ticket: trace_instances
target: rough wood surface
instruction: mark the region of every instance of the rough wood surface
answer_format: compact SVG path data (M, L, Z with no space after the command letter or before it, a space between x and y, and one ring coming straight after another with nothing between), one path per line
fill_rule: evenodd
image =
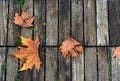
M59 0L59 44L60 44L69 37L70 37L70 0ZM70 81L70 77L71 79L70 74L71 76L70 71L70 66L71 68L70 63L70 56L66 56L68 57L65 59L63 58L61 53L59 51L58 55L58 59L59 63L58 66L59 70L58 73L59 71L58 77L59 75L59 80L62 81L67 81L65 80Z
M112 81L120 81L120 76L119 78L120 72L120 67L119 60L118 59L113 57L114 52L115 48L112 48L111 51L112 63L111 61L112 65L112 73L111 71L112 77Z
M109 0L109 5L108 3L109 7L109 15L108 20L109 18L109 39L110 45L120 45L120 36L119 38L120 30L120 17L119 13L120 15L120 10L119 6L120 4L119 0Z
M45 44L46 35L45 30L46 32L45 27L46 25L43 24L46 23L45 20L45 13L46 15L45 9L46 5L44 0L34 0L34 10L35 20L34 25L35 23L34 34L34 39L36 35L39 35L40 41L42 43L40 43L40 48L39 53L40 51L39 55L42 62L42 64L40 66L40 70L38 73L34 67L33 74L33 78L32 76L33 80L34 81L44 81L45 77L44 74L45 76L45 71L44 73L45 67L45 58L46 54L41 54L44 53L45 53L45 48L43 47L41 47L42 45L46 45Z
M7 28L7 21L8 17L7 19L6 17L8 13L8 1L2 0L0 0L0 19L1 17L0 22L0 45L6 45L6 41L7 42L6 40Z
M18 12L19 14L20 9L19 5L19 1L17 0L8 0L10 1L9 6L9 13L10 17L9 20L8 33L8 41L7 45L11 45L12 46L17 45L18 36L20 32L20 30L19 26L13 23L13 17L14 17L16 12Z
M96 45L96 32L95 19L95 0L84 0L84 33L85 37L84 35L85 39L85 45Z
M96 48L91 48L87 47L89 48L85 48L85 81L97 81L97 65L96 67L97 63L97 62L96 58L97 60L96 55Z
M14 48L8 48L7 61L7 68L8 66L7 70L6 81L17 81L17 77L18 67L18 59L10 55L11 54L18 49Z
M46 30L47 34L46 32L47 37L46 40L46 45L57 45L57 36L58 38L57 34L57 30L58 26L57 28L58 24L57 21L58 23L58 0L47 0L47 25Z
M58 0L47 0L47 15L46 13L47 19L46 34L47 38L46 39L46 44L47 46L52 45L57 45L58 43L57 41L58 37L57 32L58 32L57 30L58 26L57 28L58 24L58 14L57 16L58 12ZM46 69L45 76L46 74L45 79L47 81L56 81L57 75L57 48L46 48Z
M83 43L83 6L82 3L83 5L83 0L78 0L80 1L76 0L72 0L72 37L76 40L80 42L82 45ZM84 81L84 55L82 55L80 54L76 59L72 59L72 81Z
M104 47L99 47L98 50L99 54L98 55L98 69L99 71L98 76L99 76L98 80L101 81L109 81L110 79L110 58L111 56L108 51L108 48Z
M56 81L57 79L57 48L46 48L46 74L45 72L46 76L46 78L45 76L46 81Z
M4 81L5 79L5 71L7 66L6 65L5 59L6 53L6 48L4 47L2 48L0 48L0 81Z
M96 6L97 12L96 10L97 22L97 27L96 25L97 31L97 45L109 45L108 31L108 10L107 5L108 7L107 0L96 0Z

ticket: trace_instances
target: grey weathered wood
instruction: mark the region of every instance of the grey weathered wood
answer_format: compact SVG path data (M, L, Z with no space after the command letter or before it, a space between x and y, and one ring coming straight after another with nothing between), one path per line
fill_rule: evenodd
M107 0L96 0L96 6L97 12L96 10L97 14L96 12L97 20L97 27L96 25L97 29L97 45L109 45L108 31L108 10L107 5L108 7L107 2Z
M96 64L97 66L96 55L96 48L92 48L88 47L89 48L85 48L85 54L86 52L85 57L85 80L88 81L97 81L97 68Z
M82 5L83 1L84 0L78 0L80 1L76 0L72 0L72 37L79 42L83 44L83 3ZM84 55L79 55L76 59L72 59L72 81L84 81Z
M111 72L112 76L112 81L120 81L120 76L119 78L120 72L120 67L119 60L118 59L113 57L114 51L116 49L112 48L111 51L112 63L111 61L112 65L112 74Z
M46 76L46 81L56 81L57 76L56 72L57 74L56 70L57 72L57 48L46 48L46 74L45 78Z
M60 44L69 37L70 37L70 0L59 0L59 32L58 30L59 34L59 44ZM65 60L64 58L63 58L61 53L59 51L58 56L59 65L58 66L59 70L58 73L59 71L58 77L59 75L59 80L62 81L67 81L65 80L70 81L71 76L69 75L71 75L70 72L70 56L68 55Z
M9 6L9 13L10 17L9 20L8 33L8 41L7 45L12 45L10 46L17 45L18 36L20 32L20 30L19 26L13 23L13 17L14 17L16 12L18 12L19 14L20 9L19 4L19 0L8 0L10 1Z
M110 45L120 45L120 41L119 43L120 39L119 35L120 33L120 14L119 16L120 11L119 4L120 6L119 0L109 0L109 5L108 3L109 7L109 18L108 16L109 22L109 36L110 38L109 39Z
M58 22L57 24L58 20L57 22L58 16L58 0L47 0L47 22L46 33L47 31L46 36L47 34L46 43L48 45L57 45L57 30L58 26L57 28Z
M4 75L5 76L6 63L5 60L6 52L6 48L4 47L2 48L1 46L0 51L0 81L4 81L5 79Z
M47 0L47 14L46 12L47 19L46 34L47 38L46 39L46 43L47 47L49 45L57 45L58 44L57 41L58 36L57 33L58 31L57 30L58 26L57 28L58 22L58 14L57 16L58 12L58 0ZM57 73L56 75L57 69L57 48L46 48L46 69L45 76L46 74L45 79L47 81L56 81Z
M46 5L44 0L34 0L34 8L35 22L34 21L35 26L34 33L34 37L38 34L40 39L40 43L41 41L40 45L45 45L45 37L46 39L45 32L45 24L44 26L45 20L45 13L46 15L45 11L45 7ZM41 53L45 53L44 49L45 51L45 48L44 47L40 47L40 53L39 54L41 55L39 55L42 62L42 64L40 66L40 71L38 72L36 72L36 67L33 71L33 81L44 81L45 75L44 77L45 73L44 71L45 65L45 61L44 63L45 57L47 55Z
M99 47L98 50L99 53L98 58L98 69L99 71L98 76L99 76L98 80L101 81L109 81L110 79L110 57L111 57L108 51L108 48L106 47Z
M84 29L85 41L85 45L96 45L96 32L95 19L95 0L84 0Z
M29 7L29 11L30 17L33 17L33 0L23 0L25 1L23 5L22 11L23 11L28 7ZM32 74L30 69L29 69L27 70L26 70L22 72L20 72L20 80L25 81L30 81L32 77L31 74ZM21 36L28 38L31 38L32 40L32 29L30 28L22 28L21 31ZM20 66L21 68L21 65Z
M1 17L0 22L0 45L6 45L6 41L7 27L7 18L6 17L8 13L8 0L7 1L3 0L0 0L0 19Z
M17 80L18 66L18 59L10 55L11 54L17 50L16 48L8 48L7 61L7 70L6 81L16 81Z

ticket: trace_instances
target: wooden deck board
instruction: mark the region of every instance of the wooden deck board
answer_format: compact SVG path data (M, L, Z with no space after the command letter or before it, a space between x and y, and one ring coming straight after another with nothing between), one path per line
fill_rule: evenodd
M82 44L84 43L83 40L84 40L83 37L83 23L84 25L83 20L83 7L82 3L83 5L83 0L78 0L80 1L76 0L72 0L72 10L71 8L72 14L72 37L76 40ZM72 62L72 81L84 81L84 55L79 54L79 55L75 60L73 57Z
M120 14L119 16L120 12L119 4L120 6L119 0L109 0L109 5L108 3L109 7L109 17L108 15L109 23L109 41L110 45L116 45L114 46L119 45L120 45L120 41L119 43L120 39L119 37L120 31L120 27L119 29L120 25Z
M98 54L99 52L98 57L98 71L99 69L98 73L99 71L98 76L99 76L98 80L101 81L109 81L110 79L110 58L111 56L108 51L108 48L104 47L99 47L98 50Z
M65 0L67 1L63 0L59 0L59 32L58 30L59 34L59 45L61 45L61 43L69 37L70 37L70 0ZM58 77L59 75L59 80L62 81L67 81L65 80L70 81L70 77L71 79L70 74L71 76L70 70L70 66L71 68L70 63L70 58L69 54L65 60L60 52L58 52L58 59L59 63L58 66L59 70L58 73L59 71L58 75L59 73Z
M96 45L96 30L95 21L96 23L95 16L95 0L84 0L84 34L85 42L84 40L86 46L87 45Z
M7 45L12 46L18 45L17 44L18 37L20 34L19 35L20 32L20 27L17 25L13 23L13 17L14 17L16 12L19 13L20 12L19 1L17 0L10 0L9 7L9 14L10 16L8 28L8 40Z
M85 56L85 71L84 69L85 73L85 80L88 81L97 81L97 65L96 67L97 63L96 52L96 48L85 48L85 53L86 51Z
M18 66L18 59L10 55L11 54L18 49L14 48L8 48L7 61L7 68L8 66L7 70L6 81L16 81L17 80Z
M4 81L5 79L5 71L7 67L6 64L5 60L6 52L6 48L4 47L2 48L0 48L0 81Z
M96 21L97 25L96 27L97 29L97 45L109 45L109 38L108 34L109 36L108 29L108 10L107 6L108 6L107 0L96 0L96 10L97 8L96 13L96 17L97 15L96 19L97 23Z
M7 17L8 13L8 1L2 0L0 0L0 19L1 17L0 22L0 45L6 45L6 41L7 43L6 39L7 37L6 38L7 34L6 36L7 32L7 20L10 18Z

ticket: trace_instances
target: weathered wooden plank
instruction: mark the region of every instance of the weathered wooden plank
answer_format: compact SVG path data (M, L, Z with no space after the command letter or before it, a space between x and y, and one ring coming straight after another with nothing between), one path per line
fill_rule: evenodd
M46 42L47 45L57 45L57 30L58 26L57 28L58 22L57 24L58 20L57 22L58 17L57 13L58 15L58 0L47 0L47 25L46 30L47 34L46 32L47 37Z
M13 21L13 17L14 17L16 12L20 13L19 12L20 10L19 4L19 0L8 0L10 1L9 8L9 14L7 15L10 15L9 21L8 32L8 41L7 45L13 45L11 46L16 45L17 45L18 36L20 31L20 30L19 26L14 24Z
M28 81L32 80L32 74L31 76L32 72L29 70L29 69L22 72L20 72L20 80L24 81ZM33 0L24 0L23 9L22 7L23 12L28 6L29 8L29 13L32 18L33 14ZM21 31L21 36L28 38L31 38L32 40L32 29L30 28L22 28Z
M88 47L89 48L85 48L85 54L86 52L85 57L85 80L88 81L97 81L97 67L96 54L96 48L92 48Z
M96 25L97 29L97 45L109 45L109 41L108 32L108 10L107 6L108 6L107 4L107 0L96 0L96 6L97 12L96 10L97 14L96 12L97 20L97 27Z
M85 41L85 45L96 45L96 32L95 19L95 0L84 0L84 29Z
M112 65L112 74L111 72L112 76L112 81L120 81L120 76L119 78L120 72L120 67L119 60L118 59L113 57L114 51L116 49L112 48L111 51L112 63L111 61Z
M14 48L8 48L7 61L7 70L6 81L17 81L17 77L18 69L18 59L17 59L14 57L9 54L11 54L18 49Z
M60 44L66 39L69 37L70 37L70 0L59 0L59 32L58 30L59 34L59 44ZM58 73L59 78L57 78L61 81L67 81L65 80L70 81L71 76L69 75L71 75L70 72L70 56L66 56L68 57L65 59L63 58L61 53L59 51L58 56L59 66L58 64L59 72L58 70L59 74Z
M0 81L4 81L5 79L5 70L7 66L6 65L5 59L6 53L6 48L4 47L2 48L1 46L0 51Z
M120 41L119 43L120 39L119 35L120 33L120 14L119 16L120 12L119 4L120 6L119 0L109 0L109 5L108 3L109 7L109 17L108 15L109 23L109 38L110 36L109 41L110 45L120 45Z
M98 71L99 69L98 77L99 75L98 81L109 81L110 79L110 57L111 57L108 51L108 48L106 47L99 47L98 50L99 55L98 56Z
M57 40L58 42L57 37L58 39L57 33L58 35L57 31L58 32L57 30L58 26L57 28L58 24L58 14L57 16L58 12L58 0L47 0L47 12L46 10L47 14L46 12L47 18L46 35L47 37L46 40L46 46L51 45L56 45L58 44ZM45 76L46 74L45 79L47 81L56 81L57 73L56 75L57 69L57 48L46 48L46 55L47 53L46 58L46 69Z
M45 38L46 40L45 31L45 22L46 24L45 19L45 13L46 15L45 11L45 7L46 5L44 0L34 0L34 10L35 20L34 25L35 23L34 33L34 37L38 34L40 39L40 43L41 41L40 45L45 45ZM47 55L41 53L45 53L45 48L44 47L40 47L40 55L39 55L42 62L42 64L40 66L40 71L38 72L37 73L35 68L33 71L33 78L32 76L33 80L34 81L44 81L45 77L44 75L45 75L44 69L45 71L44 67L45 69L45 61L44 63L45 57Z
M56 70L57 72L57 48L46 48L46 81L56 81L57 76L56 72L57 74Z
M0 45L6 45L6 41L7 27L7 21L8 17L7 19L6 17L8 13L8 0L7 1L3 0L0 0L0 19L1 17L0 22Z
M80 1L76 0L72 0L72 37L76 39L74 40L76 40L82 43L83 45L83 0L78 0ZM72 59L72 81L84 81L84 55L79 55L76 59Z

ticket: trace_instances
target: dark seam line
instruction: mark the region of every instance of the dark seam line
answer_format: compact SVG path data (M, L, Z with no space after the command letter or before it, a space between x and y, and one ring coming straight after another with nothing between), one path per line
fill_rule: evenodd
M83 22L82 20L83 24L83 46L85 46L85 29L84 25L85 27L84 22L84 0L82 0L82 10L83 14L82 12L83 18ZM85 77L85 52L84 53L84 60L83 58L84 62L84 81L86 80ZM83 48L84 52L85 50L85 48Z
M59 56L58 58L59 52L59 47L57 47L57 73L56 71L57 75L57 80L59 80ZM59 4L60 4L59 0L58 1L58 22L57 26L58 30L57 28L58 34L57 32L58 37L57 41L57 45L59 45L59 7L60 9Z
M109 6L109 0L107 2L108 14L107 18L108 20L108 28L109 30L109 9L110 11ZM110 77L112 77L112 70L111 72L112 68L113 67L109 66L110 75L109 76L109 80L111 80ZM111 58L111 53L109 52L110 50L107 51L110 53L109 59L110 57L110 65L112 65L112 59L111 61L112 56ZM108 33L110 39L110 30L109 31L108 29ZM110 40L109 43L110 45Z
M96 28L97 24L97 20L96 22L97 18L97 4L96 0L95 0L94 5L95 3L95 26L96 38L96 46L97 46L97 27ZM98 55L96 53L96 63L97 67L96 65L97 77L97 81L99 81L99 68L98 59ZM98 52L98 47L97 47L96 48L96 52Z
M33 68L30 72L30 81L33 81L33 73L34 69ZM32 28L32 39L34 39L34 28ZM32 6L33 5L32 9L33 7L33 12L32 13L34 17L34 0L32 0L33 2ZM33 23L34 25L34 20ZM32 27L33 27L33 26L32 25Z
M6 41L6 46L8 42L8 37L7 39L8 35L8 29L9 23L9 19L7 19L7 28ZM8 51L8 47L4 48L6 49L5 62L6 64L5 65L7 64L7 57ZM7 73L7 68L5 70L4 81L6 81ZM8 8L7 6L8 10L8 15L9 13L10 1L8 1L7 5L8 3ZM6 66L4 66L6 67L8 66Z
M45 11L45 23L47 23L47 0L44 0L44 5L45 9L44 7ZM46 56L44 56L44 81L46 81ZM45 36L48 34L46 34L47 32L46 33L46 28L47 26L45 24ZM46 53L46 49L44 49L45 54ZM45 44L46 47L46 42L43 44ZM45 38L45 42L46 40L46 36Z

